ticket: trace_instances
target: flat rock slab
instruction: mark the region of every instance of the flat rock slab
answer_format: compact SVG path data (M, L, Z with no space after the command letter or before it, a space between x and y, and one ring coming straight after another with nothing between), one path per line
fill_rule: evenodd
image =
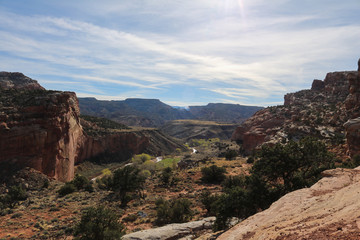
M279 240L282 239L290 240L301 239L315 239L319 240L340 239L360 239L360 167L353 169L332 169L323 172L323 178L311 187L298 190L287 194L274 203L266 210L250 217L237 225L228 231L219 236L219 240L269 239Z
M122 240L173 240L180 239L193 234L195 232L207 229L211 229L215 220L215 217L209 217L201 220L186 223L178 224L170 224L162 227L135 232L130 234L123 236Z

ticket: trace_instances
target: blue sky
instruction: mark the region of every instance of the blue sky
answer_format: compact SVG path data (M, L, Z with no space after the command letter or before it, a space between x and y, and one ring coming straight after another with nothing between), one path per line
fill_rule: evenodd
M75 91L79 97L95 97L99 99L155 98L174 106L202 105L212 102L235 103L249 105L268 106L282 104L284 94L311 87L312 79L324 79L327 72L347 70L355 70L360 53L360 0L271 0L146 0L60 0L0 0L0 71L18 71L36 80L47 89Z

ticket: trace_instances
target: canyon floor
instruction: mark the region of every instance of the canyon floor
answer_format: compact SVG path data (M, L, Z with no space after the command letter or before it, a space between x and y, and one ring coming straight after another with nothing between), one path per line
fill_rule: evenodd
M122 216L121 220L127 229L127 233L157 227L155 224L156 216L155 201L160 198L171 199L188 198L192 203L193 216L191 220L194 221L206 217L206 212L199 199L201 192L206 189L213 193L221 192L221 185L205 184L201 182L201 168L207 166L214 165L225 167L229 175L235 175L246 172L250 165L246 163L246 159L239 157L230 161L222 157L218 157L214 145L207 142L204 146L197 146L197 153L193 153L192 148L178 156L164 156L164 159L179 159L185 156L197 164L187 168L174 170L174 174L180 180L173 186L169 187L163 186L159 178L159 171L147 178L144 190L144 198L132 200L125 209L120 208L120 201L116 199L113 192L100 189L94 181L94 192L80 191L60 197L57 191L65 184L51 179L48 187L41 187L43 183L39 180L37 189L28 190L28 199L19 203L14 209L9 210L0 217L0 239L72 239L72 230L74 226L80 219L82 211L88 207L102 205L109 207ZM98 164L86 162L77 167L77 172L91 179L101 176L105 169L112 171L126 164L124 163ZM26 178L41 179L45 176L34 170L29 170L21 179L27 182ZM176 164L167 161L167 166L175 166ZM232 145L228 142L224 144Z

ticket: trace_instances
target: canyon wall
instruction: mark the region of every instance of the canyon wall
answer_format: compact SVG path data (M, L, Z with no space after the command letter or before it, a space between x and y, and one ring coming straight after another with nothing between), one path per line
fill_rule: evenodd
M49 176L61 181L70 181L74 176L74 164L104 154L116 154L121 161L134 154L145 152L155 155L167 154L181 146L178 142L174 141L155 129L141 130L110 131L100 136L90 136L84 131L80 121L80 114L78 100L75 93L71 92L47 91L36 82L20 73L14 73L0 72L0 170L4 175L9 170L16 168L31 167Z
M340 72L327 73L325 80L314 80L310 89L284 95L284 105L269 107L259 111L237 128L232 136L232 140L242 143L245 153L250 154L264 143L272 144L279 142L285 142L291 139L296 140L309 135L319 138L338 145L342 143L345 135L343 124L349 119L360 116L360 106L359 102L360 98L360 91L357 71L346 71Z
M8 167L18 167L29 166L61 181L67 181L73 178L74 174L74 167L75 159L83 137L82 129L79 123L79 110L77 100L75 93L69 92L48 92L44 90L21 91L7 90L1 90L0 120L1 124L0 131L0 163L8 163Z

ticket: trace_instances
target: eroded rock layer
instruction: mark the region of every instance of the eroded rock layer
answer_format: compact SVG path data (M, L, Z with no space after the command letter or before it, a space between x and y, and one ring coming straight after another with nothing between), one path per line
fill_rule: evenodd
M92 135L85 132L81 124L78 100L75 93L71 92L47 91L36 82L20 73L14 73L0 72L0 171L5 174L9 169L31 167L49 176L61 181L70 181L74 175L74 164L78 162L105 154L116 155L117 160L126 160L133 154L144 152L155 154L167 154L180 147L179 143L169 138L157 130L149 129L138 130L122 129L103 129L91 124L99 134Z
M269 107L259 111L237 128L232 136L232 140L242 143L244 149L247 154L251 154L255 149L265 143L270 143L283 142L292 139L296 140L309 135L324 139L331 143L338 145L344 143L345 136L343 124L349 119L360 116L360 90L358 72L354 71L349 71L345 72L338 72L328 73L323 81L314 79L311 90L304 90L294 93L289 93L284 96L284 105L279 106Z
M26 166L31 167L59 180L64 181L72 179L74 174L74 164L83 136L83 132L79 120L79 111L77 99L75 93L69 92L57 92L41 90L2 90L0 98L0 120L1 124L0 131L0 163L6 163L10 166L22 167Z

